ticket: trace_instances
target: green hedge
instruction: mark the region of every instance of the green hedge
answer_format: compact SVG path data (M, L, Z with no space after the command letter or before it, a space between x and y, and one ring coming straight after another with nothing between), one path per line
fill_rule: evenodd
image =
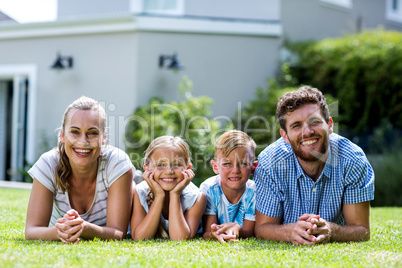
M391 123L393 128L402 129L402 33L378 29L336 39L326 39L316 42L288 44L288 49L294 53L293 61L285 63L282 67L282 80L292 85L309 84L320 89L325 93L329 93L339 100L339 121L341 125L341 129L351 135L372 134L384 119Z
M397 150L395 149L387 152L381 155L372 156L368 156L369 160L373 167L375 175L375 199L371 202L372 206L395 206L402 207L402 196L401 192L402 188L402 169L401 165L402 161L402 149Z

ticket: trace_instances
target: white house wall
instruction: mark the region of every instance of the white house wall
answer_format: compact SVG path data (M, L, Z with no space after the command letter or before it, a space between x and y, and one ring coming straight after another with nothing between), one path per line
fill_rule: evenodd
M94 0L58 0L58 7L57 18L62 19L68 17L72 17L88 15L100 14L127 13L130 11L130 0Z
M280 20L280 0L201 0L185 0L185 15L225 18L240 19L261 20Z
M189 16L214 17L219 18L244 19L257 20L280 20L280 4L281 0L183 0L183 9L180 15ZM106 14L134 12L139 13L145 12L140 8L144 5L141 2L145 0L58 0L58 19L77 16Z
M402 31L402 23L398 23L387 20L385 16L385 10L386 4L384 0L353 0L351 7L345 7L320 0L281 0L281 21L283 26L284 38L293 41L300 41L312 39L319 40L319 39L343 36L346 34L354 34L361 30L383 26L385 29Z
M141 104L153 96L160 96L168 100L177 100L177 86L183 76L187 76L194 83L193 95L197 96L204 95L214 98L213 111L214 116L224 116L234 117L239 102L244 106L245 102L255 98L256 87L266 87L266 78L274 76L278 65L279 38L251 36L222 35L163 33L140 32L139 37L139 62L143 63L138 69L138 84L139 94L138 99ZM162 54L169 55L173 53L178 53L178 58L184 69L177 73L164 69L159 68L157 62L158 56Z
M110 117L127 116L133 111L137 104L135 99L136 61L136 37L132 34L117 34L89 35L37 38L29 39L4 40L0 41L0 64L20 64L36 62L38 69L36 116L36 152L42 153L44 148L39 148L46 140L51 147L56 145L55 129L59 127L64 110L73 100L83 95L94 98L105 104L107 113ZM71 56L75 59L73 69L58 71L49 69L55 60L57 52L61 52L63 56ZM112 140L117 143L117 139L112 135L116 135L112 127L110 132Z
M50 23L0 27L0 65L21 64L34 63L37 68L37 90L35 107L36 115L35 149L37 156L45 150L43 144L47 143L51 147L55 146L57 137L55 129L59 127L63 113L68 104L82 95L86 95L100 101L105 106L109 121L109 142L124 149L123 136L125 120L139 105L145 105L151 97L161 96L169 100L176 100L178 83L183 75L187 75L194 83L194 95L206 95L214 99L213 112L215 116L234 116L239 101L243 106L246 101L254 98L257 86L265 86L265 79L274 75L277 67L278 50L281 27L276 23L257 22L251 25L247 23L239 23L231 30L227 21L215 21L185 20L186 24L178 23L172 18L173 22L154 24L149 21L150 17L122 17L114 18L75 20ZM169 54L177 52L179 59L185 67L183 71L176 74L169 70L159 68L158 59L161 54ZM73 68L59 71L52 70L50 66L55 62L58 51L63 56L73 56Z

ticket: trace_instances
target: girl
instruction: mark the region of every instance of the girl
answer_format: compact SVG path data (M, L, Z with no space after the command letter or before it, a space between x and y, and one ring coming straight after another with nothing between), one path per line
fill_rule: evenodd
M206 203L206 198L191 181L194 177L194 173L191 169L190 156L187 144L180 137L162 136L152 141L145 153L143 181L135 187L133 195L134 197L134 203L130 226L132 238L136 240L143 239L150 239L154 237L170 238L172 240L181 240L193 238L197 233Z
M106 145L106 115L104 110L95 100L85 97L81 97L72 103L66 110L64 114L60 131L58 149L54 149L42 155L32 168L28 172L34 179L28 206L25 231L26 239L60 240L64 243L77 243L80 237L90 239L97 237L101 239L123 239L126 235L131 210L132 198L132 183L134 168L127 154L115 147Z

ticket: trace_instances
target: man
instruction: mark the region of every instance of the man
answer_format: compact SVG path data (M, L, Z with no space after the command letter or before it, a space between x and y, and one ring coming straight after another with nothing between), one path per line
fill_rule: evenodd
M284 94L280 99L277 106L277 116L279 120L281 138L269 146L259 155L258 166L254 175L257 189L256 200L256 219L255 232L257 237L269 240L290 242L294 244L311 245L336 241L342 242L351 241L362 241L370 239L369 214L369 201L374 199L374 173L363 151L356 145L345 138L333 133L333 120L329 115L329 111L324 97L318 89L305 86L295 91Z

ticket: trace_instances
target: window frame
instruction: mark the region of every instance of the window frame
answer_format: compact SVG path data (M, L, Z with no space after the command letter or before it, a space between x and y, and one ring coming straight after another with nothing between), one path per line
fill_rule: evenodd
M387 20L390 20L396 22L402 23L402 0L396 0L397 1L397 7L396 11L393 7L393 2L394 0L387 0L386 2L386 6L385 11L386 9L386 13L385 15Z
M322 2L338 6L345 8L350 9L353 7L353 0L319 0Z
M148 0L131 0L131 10L136 13L148 13L152 14L171 15L184 15L184 12L185 0L175 0L176 2L176 8L174 9L169 9L169 10L157 8L158 9L150 9L146 10L145 8L145 4L144 2ZM164 0L154 0L157 1L159 6L162 5Z

